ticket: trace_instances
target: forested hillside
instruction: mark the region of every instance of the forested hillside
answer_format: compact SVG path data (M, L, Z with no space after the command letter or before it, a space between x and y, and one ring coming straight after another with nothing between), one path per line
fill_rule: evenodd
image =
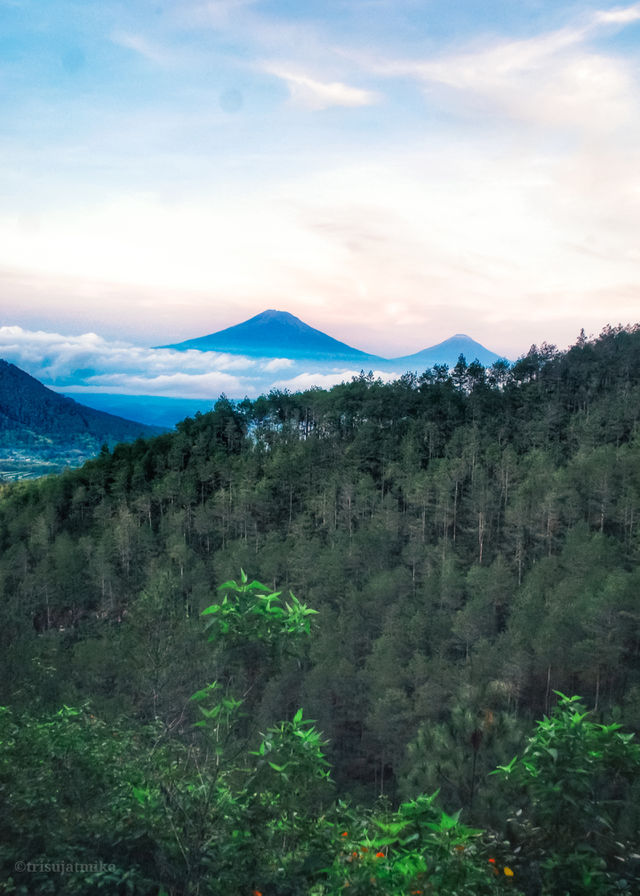
M189 698L204 682L223 677L243 699L245 735L265 731L275 719L290 719L300 705L324 735L338 792L368 802L385 793L392 804L437 790L447 811L463 808L473 823L497 826L505 808L493 799L489 772L522 750L534 720L552 711L559 692L581 694L596 721L615 718L634 731L640 726L640 327L607 329L595 341L582 338L567 353L535 346L511 368L499 361L490 370L464 361L385 385L367 375L327 391L276 393L237 405L221 398L211 413L185 420L173 433L120 446L61 476L3 487L0 500L0 704L45 712L86 703L104 723L159 724L175 734L197 718ZM257 640L249 658L240 641L214 669L199 614L214 601L215 587L240 571L313 606L309 650L275 656L269 640Z

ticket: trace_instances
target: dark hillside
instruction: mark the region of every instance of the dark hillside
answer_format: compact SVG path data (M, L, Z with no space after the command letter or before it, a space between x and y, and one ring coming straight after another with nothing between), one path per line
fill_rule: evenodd
M27 471L48 463L58 467L70 463L76 465L98 452L104 443L112 447L117 443L155 434L160 430L89 408L56 393L11 363L0 359L0 465Z

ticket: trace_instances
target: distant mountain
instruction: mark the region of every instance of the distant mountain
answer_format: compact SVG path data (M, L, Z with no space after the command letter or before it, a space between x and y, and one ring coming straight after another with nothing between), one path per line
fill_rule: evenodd
M97 453L105 443L111 447L119 442L132 441L141 436L157 435L161 430L86 407L45 387L42 383L11 363L0 359L0 479L14 478L80 464Z
M369 363L381 360L377 356L368 354L339 341L308 325L290 313L274 310L267 310L244 322L209 335L170 345L160 346L181 351L192 349L203 351L214 351L260 357L321 360L326 361L347 361L355 363Z
M466 335L458 334L436 345L410 355L389 359L361 351L331 337L321 331L311 327L290 313L269 309L242 323L206 336L159 347L183 351L191 349L202 351L212 351L266 358L286 358L298 361L313 361L318 363L347 362L369 368L374 366L379 369L403 371L410 370L423 371L437 363L453 367L462 353L469 364L476 359L487 367L501 357Z
M407 356L393 359L395 364L401 364L407 369L422 371L437 364L445 364L449 367L455 366L460 355L463 354L468 364L477 359L483 366L488 367L498 360L506 360L499 355L487 349L482 345L465 334L458 334L438 344Z

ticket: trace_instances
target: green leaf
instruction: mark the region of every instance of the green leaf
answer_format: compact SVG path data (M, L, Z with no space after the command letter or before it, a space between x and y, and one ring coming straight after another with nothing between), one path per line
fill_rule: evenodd
M201 700L206 698L210 696L215 690L219 689L217 682L213 682L202 689L193 694L190 698L190 700Z
M201 615L203 616L219 612L221 608L220 605L212 605L202 611Z
M409 823L408 821L392 822L384 822L376 819L376 824L380 829L380 830L389 835L392 835L394 839L397 839L397 835L403 831L407 827Z
M507 765L501 766L500 765L493 771L489 774L500 774L498 773L508 774L512 772L517 761L517 755L512 758L512 759Z
M134 798L137 800L140 805L144 805L147 800L148 794L148 790L146 790L133 786L132 790Z

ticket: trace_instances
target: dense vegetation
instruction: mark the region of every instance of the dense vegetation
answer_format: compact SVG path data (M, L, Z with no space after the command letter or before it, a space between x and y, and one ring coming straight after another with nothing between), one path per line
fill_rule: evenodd
M211 413L185 420L174 433L118 447L61 476L5 487L0 498L0 695L5 755L0 787L15 809L3 835L7 868L19 857L95 856L114 866L90 884L107 892L228 893L356 893L483 893L506 887L533 893L614 893L638 886L638 746L619 729L640 730L640 328L606 329L597 340L582 339L567 353L536 346L512 367L460 363L385 385L364 375L327 392L277 393L236 405L222 398ZM239 569L304 601L269 599L269 589L227 583L227 602L212 604L215 587ZM42 873L40 892L72 892L50 876ZM202 611L215 620L212 645L203 636ZM336 793L371 808L359 810L333 801ZM582 693L587 709L557 693ZM14 884L34 893L34 874ZM299 639L311 619L311 637L303 650ZM57 780L64 798L51 794Z

